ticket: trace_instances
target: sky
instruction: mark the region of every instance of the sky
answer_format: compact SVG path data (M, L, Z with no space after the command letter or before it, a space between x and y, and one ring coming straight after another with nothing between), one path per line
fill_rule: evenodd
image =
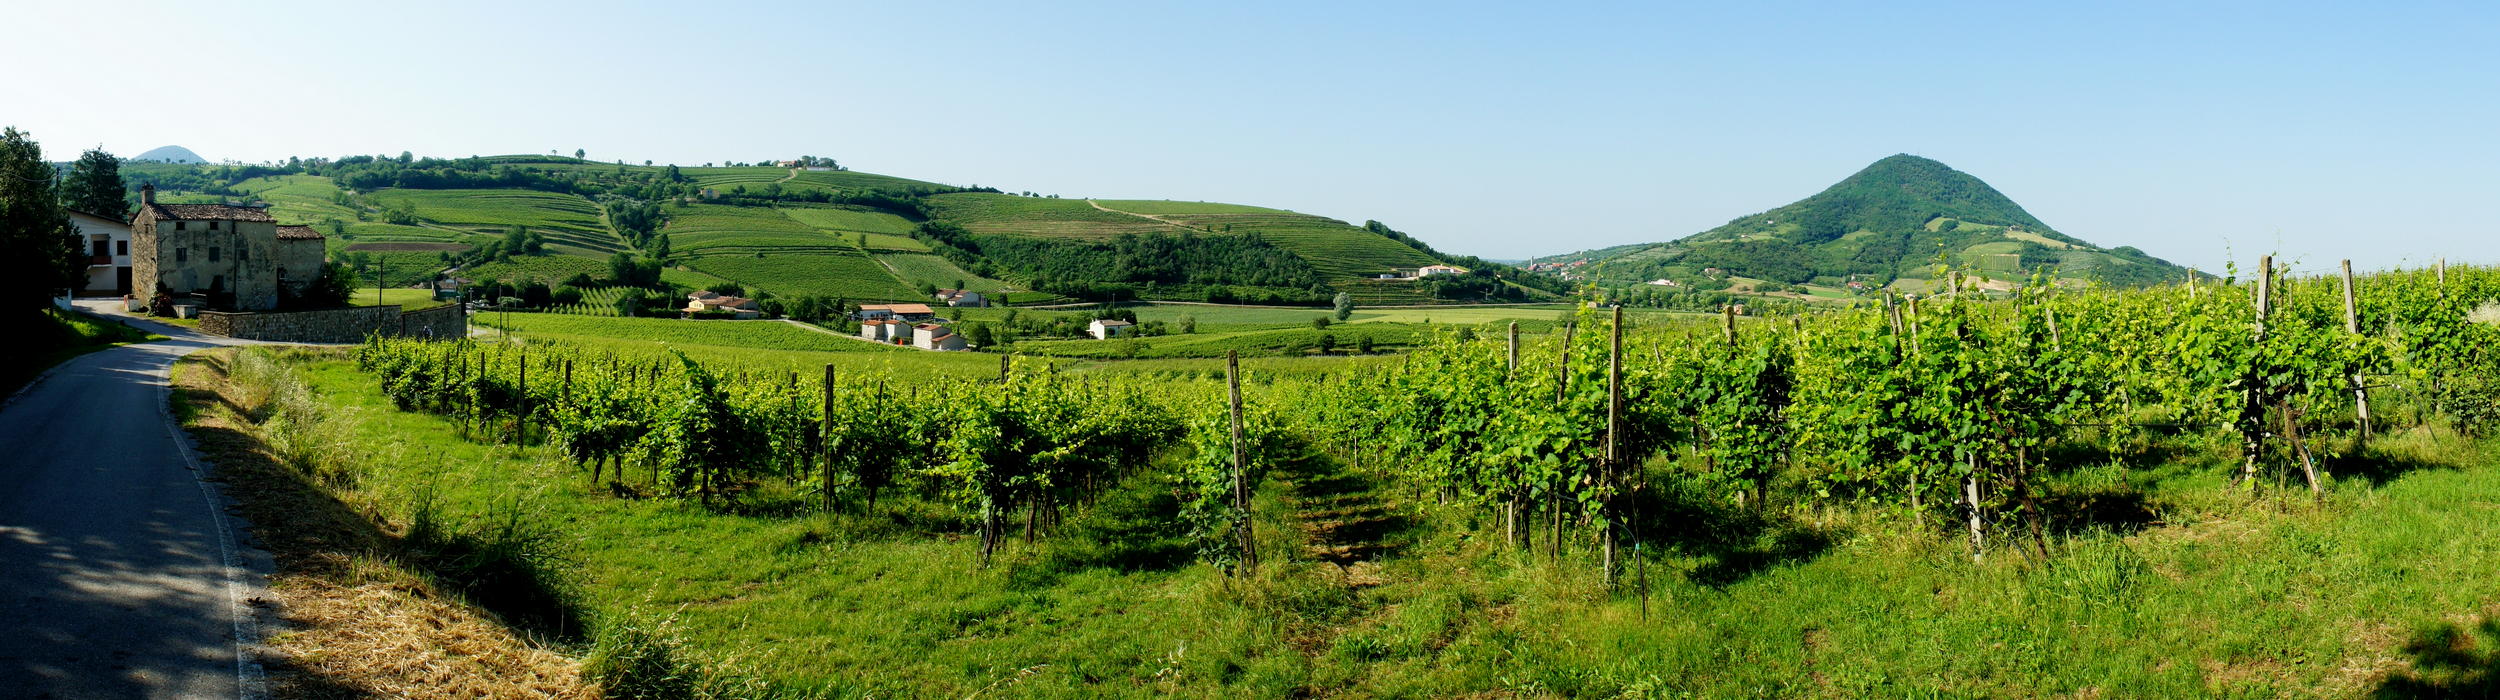
M2270 252L2312 271L2349 257L2363 270L2450 262L2500 263L2500 218L2475 215L2500 192L2500 3L2111 2L2103 3L1425 3L545 2L315 3L20 0L0 58L16 69L0 99L0 123L32 132L56 161L96 145L124 156L175 143L216 161L402 152L444 157L585 150L591 159L688 164L825 156L862 171L1076 197L1181 199L1257 204L1397 227L1446 251L1509 259L1681 237L1807 196L1888 154L1922 154L1984 179L2063 233L2213 271Z

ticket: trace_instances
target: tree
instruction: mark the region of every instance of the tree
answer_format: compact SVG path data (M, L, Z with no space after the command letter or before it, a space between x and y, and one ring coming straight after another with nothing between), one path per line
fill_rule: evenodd
M74 285L83 267L75 228L56 199L52 166L43 159L40 146L25 133L11 127L0 132L0 306L32 310L43 307L58 291Z
M333 261L322 268L320 277L307 286L294 299L298 305L317 308L342 306L347 304L353 293L355 285L354 272L342 263Z
M1343 322L1348 320L1355 309L1353 300L1349 293L1341 291L1335 295L1333 303L1335 321Z
M968 332L968 341L973 345L985 348L989 347L995 343L995 336L989 324L983 323L979 324L972 324Z
M124 217L129 213L124 182L119 173L119 159L98 148L85 151L73 165L60 193L64 205L73 210L113 217Z
M1327 317L1315 317L1311 320L1311 324L1314 329L1327 329L1331 324L1331 320Z
M1332 354L1337 345L1337 341L1333 334L1327 333L1321 333L1318 339L1318 346L1322 354Z
M573 156L578 160L584 159L586 153L584 149L577 148Z

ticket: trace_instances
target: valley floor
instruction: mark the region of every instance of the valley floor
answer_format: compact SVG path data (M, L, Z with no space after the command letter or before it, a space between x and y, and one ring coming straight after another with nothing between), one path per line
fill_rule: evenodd
M549 449L482 445L452 419L397 411L366 376L337 354L292 355L335 449L299 461L317 484L377 523L384 540L422 540L414 525L526 545L528 570L497 580L543 596L461 587L440 565L401 588L449 589L506 638L535 641L459 673L517 675L548 694L572 693L570 669L547 666L543 651L616 659L612 643L583 637L585 621L627 622L748 692L860 697L1335 696L1364 697L2007 697L2358 697L2487 696L2500 691L2500 477L2491 444L2439 429L2382 436L2361 459L2331 466L2337 477L2323 502L2270 484L2253 495L2226 485L2230 445L2180 437L2101 466L2054 475L2043 491L2076 519L2051 523L2046 556L2025 554L2007 537L1975 565L1942 514L1798 505L1762 514L1693 496L1658 466L1649 522L1617 593L1604 592L1586 541L1534 533L1531 553L1505 545L1501 527L1430 507L1434 497L1381 486L1344 455L1315 449L1272 474L1255 499L1264 566L1237 579L1195 561L1168 486L1148 469L1044 538L1010 541L996 564L980 568L972 522L915 494L896 494L866 512L818 513L808 495L768 482L718 504L635 498L637 474L601 486ZM281 652L330 659L371 647L323 648L324 628L383 622L307 619ZM392 687L354 676L356 664L303 662L311 688ZM302 425L252 428L264 445L298 444ZM230 352L193 360L186 372L229 361Z

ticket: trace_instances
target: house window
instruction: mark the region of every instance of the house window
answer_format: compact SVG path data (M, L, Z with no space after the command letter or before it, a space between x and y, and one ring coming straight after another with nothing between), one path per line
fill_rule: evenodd
M212 282L210 288L211 291L221 291L225 288L223 283L224 279L222 275L212 276Z
M174 249L174 257L176 262L187 262L187 248L178 247Z
M220 226L220 222L212 221L208 222L208 226L209 230L214 231L219 230Z
M108 255L107 250L107 242L103 240L93 241L93 255L98 256L104 256Z
M208 256L207 260L212 263L220 261L221 251L219 247L212 246L208 250Z
M187 230L187 222L182 222L178 221L174 223L174 230L179 231Z
M115 241L116 255L127 256L129 252L128 248L129 242L125 240L120 241Z

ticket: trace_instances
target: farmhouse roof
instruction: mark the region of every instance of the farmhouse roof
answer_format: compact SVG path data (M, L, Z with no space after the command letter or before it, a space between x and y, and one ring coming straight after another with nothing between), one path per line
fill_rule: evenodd
M860 307L863 311L874 310L883 310L898 314L933 314L932 308L925 304L885 304L881 305L864 305Z
M1099 319L1094 322L1100 326L1109 327L1128 326L1133 324L1127 321L1107 319Z
M692 293L688 295L690 299L697 300L711 299L721 296L715 292L705 290Z
M932 323L928 324L921 324L915 327L920 330L941 331L945 330L944 326Z
M263 209L215 204L162 204L150 203L142 206L148 210L153 211L158 219L167 220L227 220L253 222L274 222L274 218Z
M322 240L326 237L310 226L290 225L277 226L276 238L283 240Z
M127 224L128 220L126 217L110 216L72 208L67 210L70 214L108 221Z

